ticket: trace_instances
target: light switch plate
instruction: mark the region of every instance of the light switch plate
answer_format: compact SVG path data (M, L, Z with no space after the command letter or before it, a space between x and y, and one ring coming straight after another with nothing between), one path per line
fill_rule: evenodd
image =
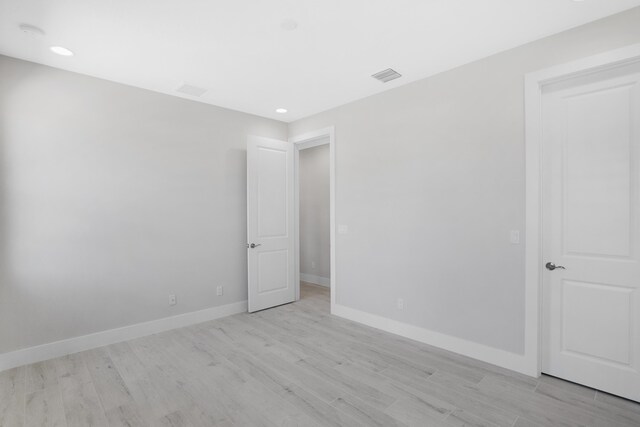
M512 230L510 233L510 242L513 244L519 244L520 242L520 234L519 230Z

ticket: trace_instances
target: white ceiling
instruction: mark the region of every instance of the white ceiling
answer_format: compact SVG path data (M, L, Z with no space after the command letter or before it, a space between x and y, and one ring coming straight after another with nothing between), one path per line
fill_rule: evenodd
M0 0L0 53L6 55L156 91L285 121L291 121L380 92L599 18L640 5L640 0L407 0L25 0ZM369 76L386 68L393 68L403 74L402 78L383 85ZM184 83L204 88L208 91L199 98L177 93L175 89ZM36 25L46 32L44 37L28 36L18 29L20 22ZM76 53L74 57L60 57L47 50L50 45L64 46ZM288 32L282 28L282 22L292 19L298 23L297 29ZM276 114L275 108L288 108L288 114Z

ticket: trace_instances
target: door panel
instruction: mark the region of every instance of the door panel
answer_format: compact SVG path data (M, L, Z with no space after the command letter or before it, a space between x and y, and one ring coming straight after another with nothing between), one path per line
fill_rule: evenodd
M638 173L640 158L640 65L633 64L548 86L543 91L543 242L544 263L551 262L567 269L543 270L543 371L552 375L635 400L640 400L640 255L638 249L640 234L638 226L640 177Z
M594 359L595 362L613 362L625 366L629 366L632 359L630 352L632 339L631 332L632 319L630 309L632 301L633 289L605 284L597 284L566 280L562 282L562 311L563 337L562 348L563 352ZM607 318L606 322L600 321Z
M288 266L289 250L275 250L273 251L262 251L258 253L258 271L256 276L258 281L257 288L259 294L286 289L292 286L288 279L289 264Z
M566 186L564 200L566 212L565 222L566 226L565 245L567 253L628 257L630 253L631 212L632 196L631 187L631 126L630 108L634 85L626 85L621 87L603 88L594 92L580 93L566 98L567 117L566 164L563 171Z
M248 293L249 311L252 312L295 301L296 290L294 279L295 274L294 221L294 186L293 145L287 142L257 137L249 137L247 148L247 176L248 260Z
M287 223L289 219L287 213L288 205L287 180L288 162L291 156L287 151L258 146L257 176L258 216L258 225L257 238L273 238L277 237L286 238L288 233Z

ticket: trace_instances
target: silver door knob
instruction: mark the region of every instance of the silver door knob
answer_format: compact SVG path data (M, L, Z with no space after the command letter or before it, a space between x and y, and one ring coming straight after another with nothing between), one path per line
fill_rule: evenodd
M566 268L563 266L557 266L554 264L550 262L548 262L545 266L548 270L552 271L556 269L561 269L565 270Z
M247 248L252 248L252 249L257 247L262 245L260 244L250 243L252 244L247 244Z

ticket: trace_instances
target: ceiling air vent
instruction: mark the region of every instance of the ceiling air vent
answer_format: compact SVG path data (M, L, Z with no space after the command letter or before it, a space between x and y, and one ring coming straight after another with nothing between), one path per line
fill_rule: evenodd
M372 77L380 81L381 82L385 83L390 81L401 77L402 75L396 71L390 68L379 72L372 75Z
M188 95L198 97L202 95L206 92L207 92L207 89L205 89L187 84L183 84L175 90L178 92Z

